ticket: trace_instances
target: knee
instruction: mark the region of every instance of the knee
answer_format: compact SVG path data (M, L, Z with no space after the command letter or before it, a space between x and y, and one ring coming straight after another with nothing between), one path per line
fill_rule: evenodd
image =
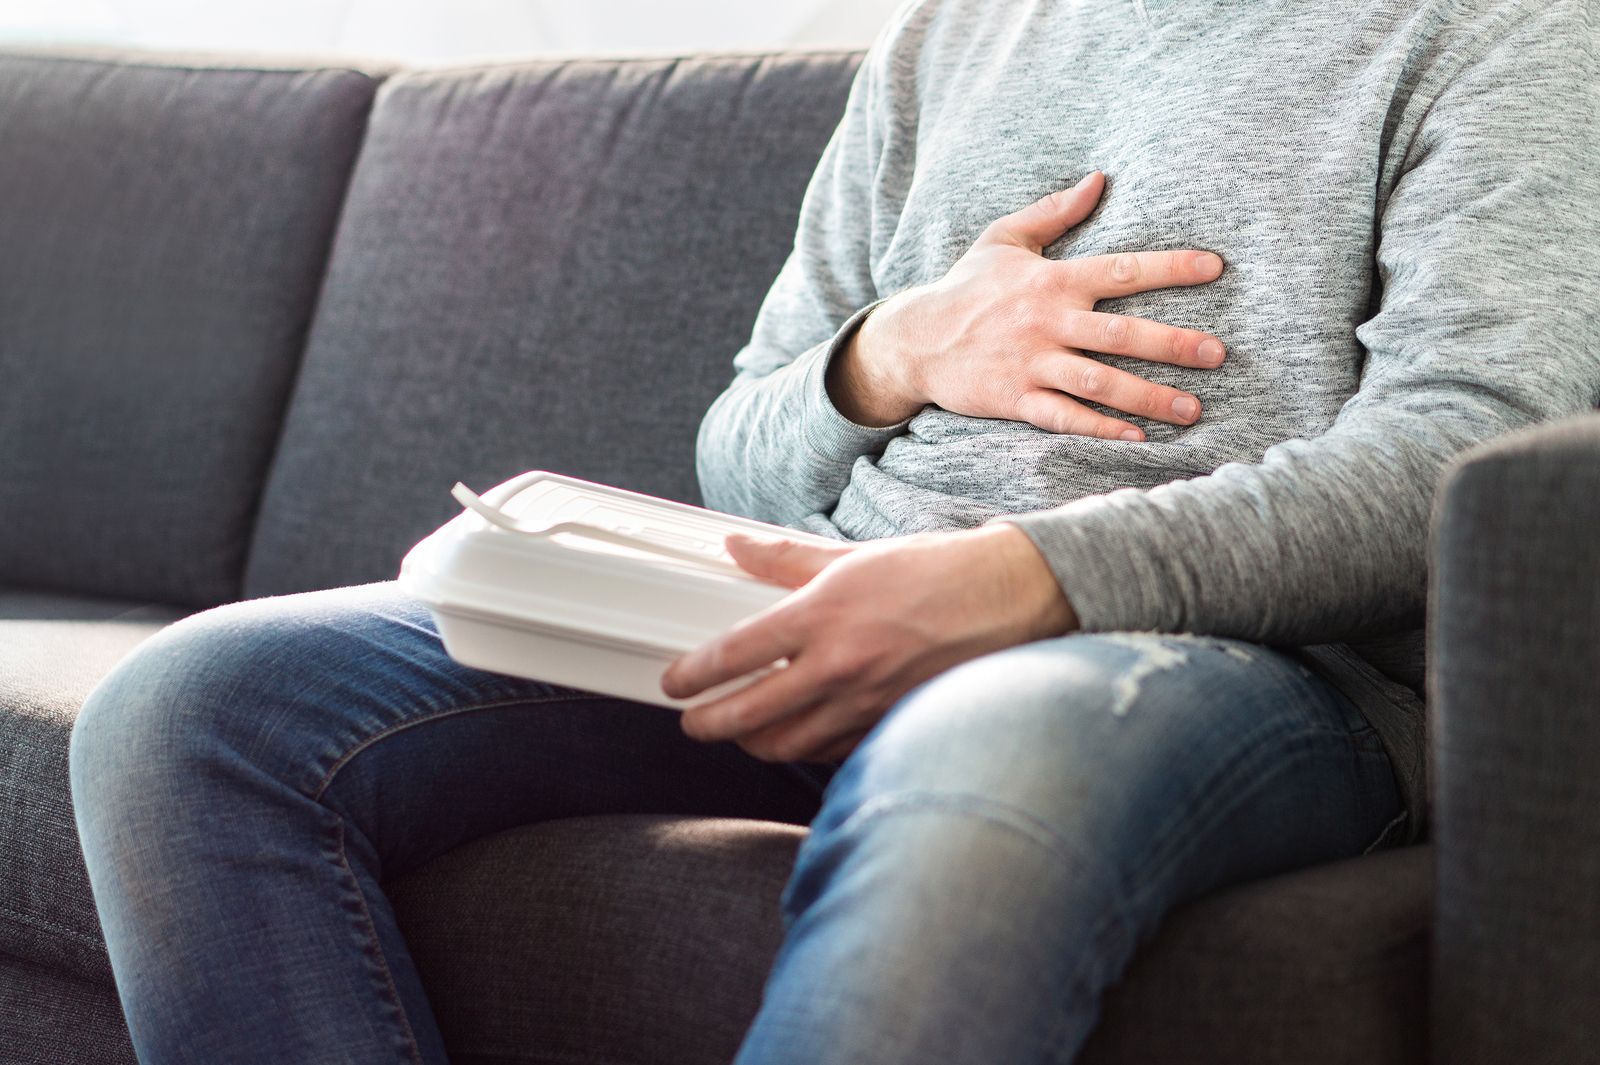
M290 625L250 602L208 610L173 624L135 649L90 692L73 727L68 755L71 784L80 823L136 806L167 805L207 777L207 767L226 752L258 752L268 714L261 701L265 681L276 673L293 639Z

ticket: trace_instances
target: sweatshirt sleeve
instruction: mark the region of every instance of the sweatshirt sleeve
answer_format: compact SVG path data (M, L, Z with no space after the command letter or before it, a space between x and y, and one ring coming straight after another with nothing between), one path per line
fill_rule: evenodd
M1383 286L1377 313L1356 330L1367 355L1360 387L1324 435L1272 446L1258 463L1225 465L1209 475L1148 490L1119 490L1039 512L991 519L1018 525L1040 549L1087 630L1192 632L1289 645L1344 641L1414 626L1425 610L1427 533L1433 490L1448 460L1474 443L1533 422L1593 407L1600 398L1600 90L1600 76L1581 4L1557 0L1500 32L1483 35L1431 102L1405 150L1404 165L1381 210L1377 270Z
M875 215L874 186L883 154L893 149L888 128L894 107L885 97L884 74L891 31L887 31L859 69L843 118L826 149L804 199L793 250L762 306L749 344L734 358L735 379L711 406L699 429L696 466L704 500L712 508L779 524L793 524L811 513L832 509L848 481L857 457L877 454L907 423L872 428L851 422L833 404L824 385L828 364L879 300L871 266L874 227L893 223Z

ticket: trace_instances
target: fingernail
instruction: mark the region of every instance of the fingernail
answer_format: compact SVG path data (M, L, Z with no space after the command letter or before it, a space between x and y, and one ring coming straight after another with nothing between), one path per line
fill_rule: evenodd
M1175 415L1185 421L1191 420L1199 414L1200 406L1195 397L1183 396L1173 400L1172 409Z
M1074 186L1073 191L1081 190L1087 186L1097 172L1091 172L1086 175Z
M1200 253L1195 256L1193 261L1196 271L1203 276L1213 277L1219 275L1223 268L1223 263L1219 256L1211 253Z
M1213 366L1221 364L1225 356L1225 350L1220 341L1213 339L1206 339L1201 342L1198 349L1198 355L1201 362Z
M1121 432L1120 439L1127 441L1138 442L1143 439L1142 434L1138 430L1132 429L1128 429Z

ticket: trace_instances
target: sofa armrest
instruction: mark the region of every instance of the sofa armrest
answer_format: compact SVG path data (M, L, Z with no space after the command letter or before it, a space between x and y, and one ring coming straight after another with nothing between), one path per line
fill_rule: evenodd
M1454 1065L1556 1065L1600 1061L1600 797L1600 414L1591 414L1503 438L1462 457L1442 483L1435 511L1429 636L1436 885L1431 1001L1432 1061Z

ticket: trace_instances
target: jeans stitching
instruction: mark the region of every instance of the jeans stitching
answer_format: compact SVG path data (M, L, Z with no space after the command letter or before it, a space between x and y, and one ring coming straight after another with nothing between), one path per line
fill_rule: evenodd
M442 709L430 712L390 725L352 745L336 758L309 797L319 803L337 774L361 753L382 740L413 727L463 714L520 705L534 706L561 703L601 701L611 698L603 695L576 692L557 696L507 699Z
M417 1065L424 1065L421 1052L377 934L364 894L349 862L345 844L344 819L335 816L334 831L339 863L357 902L369 946L369 957L374 959L383 977L382 991L397 1014L400 1026L411 1060Z

